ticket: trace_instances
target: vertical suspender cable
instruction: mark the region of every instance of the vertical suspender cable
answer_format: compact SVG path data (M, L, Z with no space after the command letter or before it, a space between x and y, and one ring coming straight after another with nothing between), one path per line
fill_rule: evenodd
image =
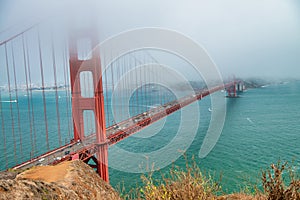
M148 67L144 61L142 62L140 62L140 76L139 74L140 78L140 85L141 85L140 87L141 95L140 95L142 99L141 102L142 106L143 104L142 111L143 112L144 112L149 109L147 109L148 104L147 95L146 97L147 91L146 93L147 88L146 87L147 83L145 85L145 82L147 82L145 77L146 72Z
M129 102L126 102L127 107L125 112L127 114L124 116L126 119L130 118L131 109L130 102L130 91L128 85L129 87L128 80L130 80L130 73L129 73L130 71L128 61L128 57L127 55L124 59L125 73L124 86L126 94L125 93L126 97L125 99Z
M151 106L155 106L153 105L157 104L156 99L154 98L158 98L157 95L154 95L152 89L152 87L154 87L155 86L156 87L155 83L154 84L151 80L151 75L153 76L155 74L150 74L152 73L152 66L151 64L146 73L146 77L148 84L148 90L147 92L149 96L150 100L149 98L149 103ZM153 88L154 90L155 92L156 90L156 88ZM145 56L144 58L144 63L145 61Z
M127 56L123 58L123 74L122 72L123 78L123 82L122 80L123 87L122 87L124 91L124 104L125 105L127 105L127 102L125 102L126 99L127 101L128 93L128 88L126 84L126 81L128 77L127 76L127 64L126 60ZM124 105L124 111L124 115L122 119L122 121L124 117L124 121L127 117L127 112L129 108L129 107L125 107ZM129 106L129 103L128 105Z
M137 105L139 109L138 114L141 114L143 111L143 105L144 107L142 100L143 100L143 96L141 87L142 85L141 86L141 82L140 78L141 79L140 75L141 73L140 71L143 66L139 66L137 69L137 74L136 72L137 76L136 74L137 78L137 85L138 99L138 103Z
M153 100L152 103L152 105L159 104L159 95L160 97L159 88L159 80L158 78L159 74L155 74L153 69L154 69L153 65L151 65L148 73L150 78L152 76L149 74L152 74L153 78L154 76L155 81L152 81L154 82L150 84L154 87L156 93L157 92L158 92L158 96L157 94L155 95L154 96L152 92L150 89L151 96Z
M136 60L134 60L134 64L135 80L135 88L134 88L136 100L135 99L136 113L135 112L134 116L138 114L139 114L139 106L140 108L139 103L139 96L138 83L138 79L137 75L138 77L137 73L138 75L137 70L137 64Z
M66 45L63 50L63 66L64 80L66 100L66 114L68 122L68 138L71 139L71 127L70 122L71 124L70 112L69 114L70 108L69 102L70 100L69 91L68 76L68 72L67 66L68 68L68 62L66 54Z
M152 101L151 97L152 97L150 90L151 86L150 79L148 79L149 74L149 70L150 66L148 68L148 64L146 68L145 66L144 74L143 74L145 82L148 83L145 86L144 90L145 92L146 103L149 109L148 110L150 109L152 105L151 101ZM145 58L143 58L143 63L145 63L145 59L144 61Z
M140 61L140 86L141 84L140 89L140 91L141 95L140 95L142 99L141 101L141 105L143 105L142 108L142 112L146 111L147 109L147 103L146 88L144 83L145 81L145 70L146 72L148 67L147 63L144 62L144 60L142 61Z
M126 84L127 86L125 87L129 89L127 89L128 93L128 97L129 103L128 101L129 109L129 117L128 115L129 119L134 111L131 100L132 95L131 92L132 92L131 89L131 84L130 86L132 78L131 75L132 77L131 71L130 60L128 56L127 55L127 59L126 58L127 63L127 66L128 70L127 68L129 75L128 73L128 78L126 80Z
M159 94L160 100L159 98L160 102L160 105L163 105L163 100L162 87L163 89L162 85L159 85L159 90L160 96ZM159 76L159 81L161 84L162 80L162 75L160 72L158 76Z
M108 84L107 69L106 65L103 65L105 66L101 68L105 70L102 71L102 78L104 74L105 82L104 81L105 85L105 90L106 102L105 100L106 104L106 110L107 122L108 122L107 126L110 126L111 125L109 108L109 97L108 99L109 95ZM103 63L106 64L106 58L104 54Z
M141 108L141 112L145 112L146 111L144 105L145 107L145 101L144 103L145 96L143 88L143 84L142 73L143 69L147 66L143 66L139 67L139 72L140 86L140 90L141 96L140 94L141 98L140 97L141 101L141 106L140 104Z
M131 107L132 105L132 112L130 116L130 119L133 115L134 117L135 110L134 97L134 93L131 93L131 97L130 98L132 103ZM131 77L130 77L129 81L130 79L130 85L132 89L134 85L133 84L134 81L133 81ZM130 60L129 63L130 71L134 70L132 68L132 64ZM129 73L133 75L133 71L132 73ZM132 54L130 53L129 53L130 55ZM133 92L132 90L131 92Z
M17 163L16 148L15 130L14 123L14 118L12 104L11 89L10 76L9 69L8 56L7 47L7 43L5 43L5 52L6 62L6 66L8 82L9 102L10 100L10 112L11 118L12 124L11 122L12 128L12 132L14 147L14 155L15 163Z
M147 108L148 111L150 109L152 104L151 103L152 99L152 95L149 89L150 85L151 87L151 82L150 78L148 81L147 78L147 74L151 74L147 71L150 70L151 65L149 66L148 64L144 71L144 76L143 74L146 83L144 89L144 97L146 100L146 102L147 106L150 106L148 107Z
M127 108L123 105L126 105L125 99L126 100L127 93L125 85L126 75L125 77L126 71L126 61L125 63L126 57L123 57L122 61L122 65L121 78L123 79L122 82L122 103L123 107L122 105L123 112L122 112L123 114L121 118L123 121L126 117L126 110Z
M130 112L129 119L132 115L133 112L134 114L134 108L132 104L132 92L131 94L132 90L131 92L132 85L131 87L132 81L131 83L132 77L131 66L130 62L131 63L130 59L131 58L127 59L128 69L129 75L129 79L127 79L127 84L128 86L126 87L131 89L129 91L128 89L129 97L129 101L130 99L129 105L131 110Z
M112 71L114 71L113 67L114 69L114 65L115 59L111 64L111 74L112 80L111 78L112 82L112 98L115 94L114 93L115 86L114 88L114 72ZM116 123L115 120L115 115L116 113L114 111L115 108L111 108L112 110L112 117L114 122L112 123ZM114 97L112 102L112 106L115 106L115 97Z
M33 135L33 147L34 147L32 151L33 151L32 155L34 158L36 146L36 134L35 121L34 106L33 101L33 97L31 87L29 92L30 96L31 112L32 117L32 121ZM29 83L30 87L32 86L31 71L29 55L28 44L26 39L26 45L27 59L28 75Z
M120 109L122 110L121 112L121 116L120 118L122 122L125 118L126 120L126 106L125 108L126 102L125 104L126 96L126 88L124 86L124 81L126 77L124 76L125 70L125 60L126 56L123 56L120 62L120 76L119 80L121 85L121 89L120 92L121 90L120 99L121 105Z
M158 89L159 93L158 98L159 96L157 103L160 103L161 105L165 103L166 102L162 102L162 85L158 84L157 87L159 87ZM146 50L147 55L151 58L152 61L150 62L158 64L160 63L147 51ZM158 75L153 77L156 79L156 81L161 82L162 80L162 74L160 73L158 74L156 74ZM152 71L154 72L153 68Z
M151 77L153 78L149 80L148 89L149 95L148 93L149 97L149 101L147 101L150 106L154 104L154 102L153 95L154 97L152 90L152 86L154 85L153 82L155 83L155 81L150 81L152 80L156 77ZM148 74L151 74L152 68L153 68L152 63L149 67L149 71Z
M45 125L46 137L46 141L47 149L49 152L50 147L49 146L49 142L48 127L47 110L45 94L45 90L44 75L43 68L42 55L41 44L40 35L38 31L38 47L39 53L40 67L40 71L42 82L42 92L43 100L44 116Z
M133 73L133 74L135 77L134 81L133 79L134 83L134 87L133 89L134 93L132 93L136 96L132 96L135 98L133 99L135 111L133 114L133 116L137 115L139 111L138 102L139 96L138 91L136 87L137 87L137 74L136 63L136 59L134 59L134 63L132 64L133 68L132 70L134 70ZM132 55L131 58L134 58L134 55ZM133 52L130 53L133 54Z
M151 99L148 98L150 98L149 91L149 80L147 80L148 69L149 67L148 63L145 63L143 59L143 63L144 67L142 68L143 70L143 72L141 72L141 78L144 83L143 83L141 88L142 90L142 94L144 101L143 105L144 104L146 106L145 111L149 110L150 106L150 103L149 103Z
M1 89L0 92L0 111L1 123L2 131L3 143L4 153L3 151L5 158L5 164L7 170L8 167L8 160L7 155L6 142L6 138L5 125L2 109L2 104Z
M118 95L117 93L118 97L118 102L119 100L118 105L118 112L120 115L120 116L124 115L122 113L122 101L121 94L122 90L118 90ZM116 84L119 80L120 82L120 69L122 65L120 64L121 62L121 60L123 56L118 59L118 63L116 71L117 75Z
M55 52L54 47L55 49L53 38L53 34L51 37L52 59L53 69L54 77L54 81L55 93L56 109L57 120L58 132L59 146L62 146L61 129L60 118L59 108L58 95L57 76L57 72L56 61Z
M15 88L15 90L16 100L18 101L19 100L18 95L18 91L16 75L15 57L15 55L13 43L11 44L12 48L11 46L12 55L13 69L14 80ZM20 112L19 105L20 104L16 103L17 113L18 132L19 134L20 150L20 154L22 159L23 159L22 144L22 138L20 118Z
M24 69L25 74L26 88L27 104L28 112L28 117L30 124L29 123L30 129L30 141L31 145L30 158L31 160L33 157L34 148L33 137L33 131L32 122L30 100L29 90L28 81L28 75L27 66L26 53L25 48L24 35L22 35L22 47L23 51Z

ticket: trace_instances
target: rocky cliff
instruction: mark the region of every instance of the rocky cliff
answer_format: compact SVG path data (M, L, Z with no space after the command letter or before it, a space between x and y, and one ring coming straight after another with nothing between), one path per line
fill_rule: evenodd
M55 166L38 166L16 175L13 173L5 173L0 176L0 199L9 200L16 199L14 200L25 199L91 199L111 199L115 200L120 199L118 193L114 191L112 187L101 179L91 168L81 161L73 161L65 162Z

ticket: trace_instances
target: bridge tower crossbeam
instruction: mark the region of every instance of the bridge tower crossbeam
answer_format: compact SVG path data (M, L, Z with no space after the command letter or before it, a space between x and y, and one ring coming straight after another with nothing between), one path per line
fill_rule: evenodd
M104 102L101 64L99 48L96 47L99 44L97 32L92 27L92 30L76 31L71 32L69 44L69 49L70 59L69 57L72 100L72 110L74 129L74 141L84 141L85 139L84 111L92 111L94 115L96 138L94 151L87 156L88 151L82 151L79 157L84 157L87 163L91 158L96 164L90 166L96 169L98 173L104 181L109 182L108 165L108 145L106 141L106 128L105 123ZM91 55L87 58L79 58L79 49L78 45L80 40L89 40ZM86 96L84 94L84 82L81 78L81 73L88 73L92 75L89 78L94 90L92 93ZM92 155L96 153L96 158Z

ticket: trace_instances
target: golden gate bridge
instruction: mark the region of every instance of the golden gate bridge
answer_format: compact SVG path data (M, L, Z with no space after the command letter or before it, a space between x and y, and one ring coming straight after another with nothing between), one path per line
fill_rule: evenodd
M2 88L0 88L0 121L1 127L3 168L23 169L38 165L54 165L67 160L79 159L92 166L105 181L109 181L108 164L108 147L113 145L150 125L175 112L218 91L226 90L228 97L237 97L239 92L244 90L243 82L235 79L211 88L199 88L188 94L178 97L170 95L164 87L158 85L142 82L151 76L155 75L158 81L168 74L154 74L150 66L149 71L131 67L139 62L136 55L130 54L131 58L114 64L103 70L98 46L97 31L91 30L72 33L67 40L55 41L55 35L49 34L48 40L42 37L40 26L32 26L24 31L14 35L0 42L0 65ZM118 117L118 121L114 118L112 108L107 101L113 101L110 95L114 93L117 82L130 70L137 78L122 82L124 88L130 88L132 83L141 85L133 95L130 91L124 90L121 96L128 96L135 101L129 108L121 105L118 109L122 117ZM153 57L143 55L140 60L150 59L154 63ZM37 110L42 110L43 115L37 114ZM49 117L50 110L55 114ZM128 108L130 116L126 118L128 112ZM41 145L38 141L45 142ZM49 80L53 85L49 86ZM38 151L40 147L44 151ZM156 93L150 96L149 93ZM60 97L64 95L64 100Z

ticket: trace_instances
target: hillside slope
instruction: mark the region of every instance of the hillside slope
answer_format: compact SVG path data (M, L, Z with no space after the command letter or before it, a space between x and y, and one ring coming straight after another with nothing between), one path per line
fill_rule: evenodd
M64 162L55 166L41 166L30 169L16 176L10 174L2 175L2 180L0 177L0 199L8 200L15 199L78 199L106 199L110 200L111 199L115 200L120 199L119 195L114 190L111 186L102 180L91 168L81 161L74 161Z

